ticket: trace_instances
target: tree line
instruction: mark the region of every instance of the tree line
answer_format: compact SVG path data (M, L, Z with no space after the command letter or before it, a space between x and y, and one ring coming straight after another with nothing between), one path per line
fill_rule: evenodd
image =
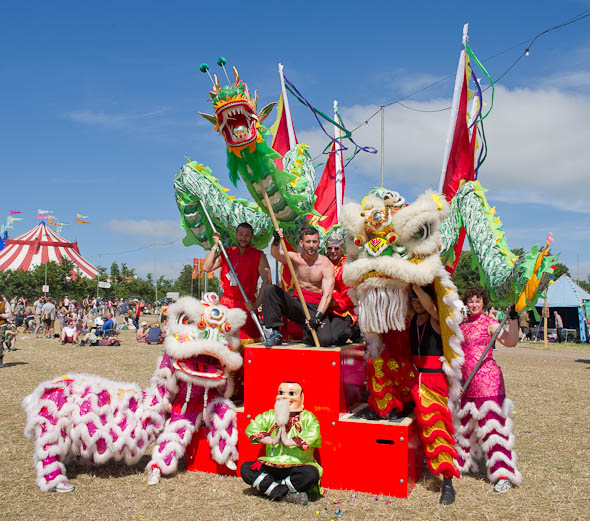
M182 296L191 294L191 283L193 296L198 297L204 292L204 279L192 279L192 265L185 265L176 279L166 279L163 275L156 279L150 272L143 278L137 275L135 269L128 267L126 263L112 263L110 269L98 266L99 278L89 279L71 272L76 269L74 263L64 259L62 263L52 262L38 266L29 271L18 270L14 271L0 271L0 292L8 298L15 296L22 296L32 302L43 293L42 288L46 280L49 288L48 296L57 300L67 297L79 301L88 296L97 296L111 298L141 298L152 303L156 298L156 289L158 299L165 298L167 292L178 292ZM207 291L219 292L220 285L217 277L207 280ZM110 288L98 288L98 281L110 282Z

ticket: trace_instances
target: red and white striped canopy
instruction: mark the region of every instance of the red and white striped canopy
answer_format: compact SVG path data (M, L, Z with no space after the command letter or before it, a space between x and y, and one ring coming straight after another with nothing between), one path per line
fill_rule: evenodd
M30 231L14 239L7 239L4 247L0 252L0 271L21 269L27 271L45 263L53 261L60 263L65 259L71 260L82 275L88 278L94 278L98 273L97 268L82 257L78 248L77 242L69 242L54 232L43 222Z

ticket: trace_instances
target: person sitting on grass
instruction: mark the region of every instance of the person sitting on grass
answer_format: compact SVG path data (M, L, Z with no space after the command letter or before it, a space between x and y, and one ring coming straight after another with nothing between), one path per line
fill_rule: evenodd
M140 323L140 326L136 333L136 340L141 343L145 343L147 340L148 334L148 330L149 330L147 322L144 321Z
M151 345L159 344L163 343L164 339L164 333L160 327L160 323L156 323L148 330L146 342Z
M17 327L14 322L9 321L7 327L5 331L5 335L3 341L3 349L6 351L16 351L15 345L17 333Z
M75 326L73 321L69 320L66 326L62 328L60 339L60 344L63 345L67 343L73 344L77 344L78 336L78 331Z
M24 318L23 323L25 327L25 332L33 332L36 326L35 316L31 308L27 308Z

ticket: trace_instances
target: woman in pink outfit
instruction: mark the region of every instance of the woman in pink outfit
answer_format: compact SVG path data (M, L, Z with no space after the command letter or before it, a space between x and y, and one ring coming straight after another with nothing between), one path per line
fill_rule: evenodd
M506 397L502 371L493 358L493 350L489 350L482 365L461 397L461 406L458 414L461 424L455 433L458 444L458 466L463 473L479 470L476 461L484 453L486 462L488 479L494 484L494 492L505 492L522 482L522 477L516 466L517 457L513 449L514 445L513 423L510 417L513 407L512 401ZM465 360L462 370L463 381L466 381L484 352L499 325L497 321L483 313L488 300L487 294L481 286L470 286L461 297L470 314L460 326L464 336L463 348ZM508 321L510 329L501 331L496 340L508 347L514 347L518 340L518 322L516 313L512 312Z

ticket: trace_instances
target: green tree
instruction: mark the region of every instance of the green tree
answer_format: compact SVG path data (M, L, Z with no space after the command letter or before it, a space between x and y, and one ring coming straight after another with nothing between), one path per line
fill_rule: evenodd
M464 292L466 288L472 285L480 284L480 278L476 267L472 266L472 251L463 251L455 270L452 276L452 280L457 287L458 293L460 295Z
M555 263L554 278L556 280L560 278L562 274L568 274L569 276L569 269L565 264L559 263Z

